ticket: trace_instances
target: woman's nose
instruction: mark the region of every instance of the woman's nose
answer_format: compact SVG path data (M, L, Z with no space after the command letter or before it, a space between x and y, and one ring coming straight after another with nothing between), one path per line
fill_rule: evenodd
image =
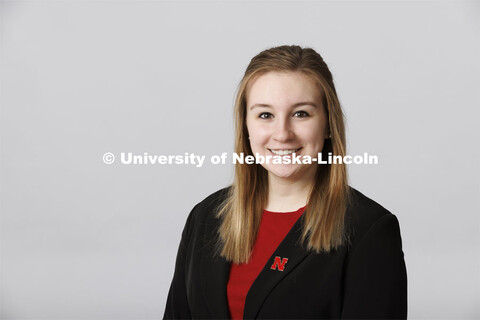
M277 122L276 120L274 131L272 136L275 140L282 141L286 141L292 138L293 137L293 133L290 121L291 120L287 118L283 119L278 118Z

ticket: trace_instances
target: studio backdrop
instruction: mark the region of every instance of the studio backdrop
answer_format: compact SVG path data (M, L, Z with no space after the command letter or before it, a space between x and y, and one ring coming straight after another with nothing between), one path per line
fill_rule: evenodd
M378 165L349 164L350 184L395 214L400 223L408 277L409 319L479 319L480 313L480 159L479 145L480 3L476 1L48 1L0 1L0 102L1 106L0 205L0 269L1 319L157 319L162 318L181 233L190 209L209 194L232 183L233 164L211 163L212 156L233 152L233 106L236 89L250 58L264 49L284 44L311 47L320 53L330 67L347 120L348 154L377 154ZM169 162L167 156L178 156L182 163Z

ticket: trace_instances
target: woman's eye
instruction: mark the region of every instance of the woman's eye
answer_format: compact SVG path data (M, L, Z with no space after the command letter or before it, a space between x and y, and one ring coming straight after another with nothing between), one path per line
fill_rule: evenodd
M307 112L303 111L298 111L296 112L295 112L294 116L302 118L304 117L308 117L310 115Z
M262 119L267 119L271 118L272 114L267 112L263 112L265 113L261 113L258 117Z

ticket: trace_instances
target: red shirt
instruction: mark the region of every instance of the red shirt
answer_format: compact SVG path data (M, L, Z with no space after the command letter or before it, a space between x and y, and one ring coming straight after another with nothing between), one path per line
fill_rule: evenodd
M304 211L305 207L303 207L293 212L273 212L264 210L256 241L255 242L249 262L245 264L231 264L230 274L227 286L227 291L228 303L232 319L243 319L243 314L246 296L250 288L254 281L276 249Z

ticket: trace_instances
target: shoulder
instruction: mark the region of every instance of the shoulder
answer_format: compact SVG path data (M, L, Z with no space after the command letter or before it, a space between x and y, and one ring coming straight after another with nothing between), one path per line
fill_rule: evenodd
M377 230L388 230L399 229L398 221L395 215L378 203L354 188L350 188L350 200L346 215L346 224L350 241L353 245L361 240L370 232Z
M217 209L227 197L229 193L230 187L225 187L211 194L195 205L189 214L182 233L182 244L187 248L190 253L194 252L197 246L211 245L214 249L220 220L217 216Z
M218 190L209 195L205 198L196 204L191 211L187 220L187 224L194 225L198 225L199 223L206 222L207 220L211 222L217 220L216 217L217 209L223 202L227 197L230 191L231 186L229 186Z
M229 186L224 188L220 189L209 195L201 201L195 206L197 212L202 213L215 211L222 203L227 197L230 191L231 187L232 186Z

